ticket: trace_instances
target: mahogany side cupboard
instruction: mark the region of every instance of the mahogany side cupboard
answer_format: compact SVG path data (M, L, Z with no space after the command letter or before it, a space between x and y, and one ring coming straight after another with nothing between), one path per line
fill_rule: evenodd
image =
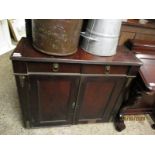
M25 127L35 127L53 125L66 125L82 123L97 122L104 122L113 121L118 112L121 105L127 89L130 82L136 75L141 63L131 52L124 47L118 47L116 55L111 57L104 57L94 56L80 49L73 55L64 57L57 57L46 55L35 50L27 38L22 38L11 56L13 67L15 77L24 120Z

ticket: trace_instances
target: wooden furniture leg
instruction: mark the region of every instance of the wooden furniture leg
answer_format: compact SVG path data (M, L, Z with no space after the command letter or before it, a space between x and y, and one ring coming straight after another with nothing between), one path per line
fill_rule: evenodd
M153 114L150 114L151 119L152 117L153 124L151 125L152 129L154 129L155 131L155 113L151 113Z
M123 111L122 113L123 109L121 109L119 113L117 115L114 121L114 125L116 130L119 132L120 132L126 128L123 117Z

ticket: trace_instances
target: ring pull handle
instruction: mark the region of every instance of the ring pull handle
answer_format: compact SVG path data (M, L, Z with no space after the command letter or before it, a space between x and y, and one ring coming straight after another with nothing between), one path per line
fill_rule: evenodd
M105 66L105 74L109 74L110 72L110 66Z
M53 72L58 72L59 70L59 64L57 63L53 63L53 64L52 68Z

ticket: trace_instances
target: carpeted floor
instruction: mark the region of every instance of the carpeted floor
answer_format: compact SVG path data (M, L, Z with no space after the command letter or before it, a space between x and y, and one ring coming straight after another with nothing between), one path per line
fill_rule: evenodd
M85 125L76 125L64 127L52 127L33 129L27 129L23 128L22 124L21 113L19 105L18 97L16 88L15 81L13 74L11 62L9 59L11 52L9 52L5 54L0 56L0 134L3 135L16 135L23 134L28 135L35 134L69 134L84 135L93 134L97 135L114 134L144 134L148 135L155 134L155 130L151 129L149 121L146 118L145 121L126 121L126 127L127 127L124 131L120 132L117 132L114 127L112 123L87 124Z

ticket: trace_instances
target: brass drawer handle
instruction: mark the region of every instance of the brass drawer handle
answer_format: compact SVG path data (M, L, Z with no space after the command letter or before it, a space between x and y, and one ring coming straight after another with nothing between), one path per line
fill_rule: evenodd
M57 63L53 63L53 64L52 68L53 72L58 72L59 70L59 64Z
M110 72L110 66L105 66L105 74L109 74Z

